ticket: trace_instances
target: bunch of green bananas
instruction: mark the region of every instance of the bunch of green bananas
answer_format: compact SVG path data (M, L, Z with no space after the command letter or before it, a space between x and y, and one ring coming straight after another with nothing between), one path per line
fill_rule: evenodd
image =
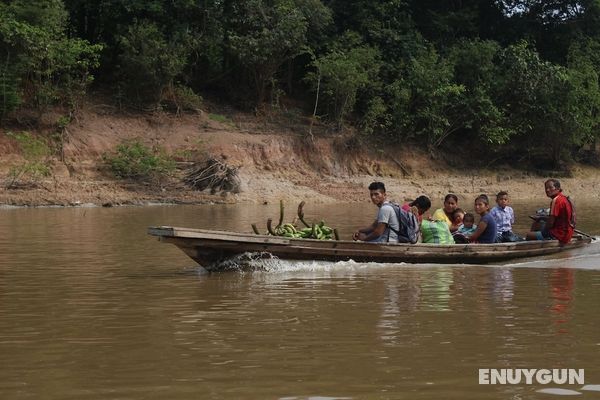
M323 240L332 240L334 233L334 229L328 226L326 226L324 221L322 221L318 224L314 224L310 227L302 229L298 229L295 225L291 223L287 223L279 227L274 230L277 236L281 236L293 238L309 238Z
M282 236L292 238L308 238L322 240L339 240L339 235L336 229L326 226L325 221L321 220L318 224L314 223L310 225L305 221L303 209L305 203L303 200L298 207L298 219L307 227L303 229L298 229L294 222L283 224L284 216L284 205L283 200L280 200L280 213L278 225L274 228L272 226L272 219L267 219L267 226L268 234L275 236ZM259 235L261 234L255 223L251 225L255 234Z

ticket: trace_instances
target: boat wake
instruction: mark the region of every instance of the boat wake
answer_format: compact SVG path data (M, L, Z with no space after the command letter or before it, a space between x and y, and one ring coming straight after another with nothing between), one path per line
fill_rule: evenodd
M593 242L582 248L557 254L539 259L526 260L512 263L503 264L502 267L535 268L567 268L593 270L600 270L600 237L595 237Z
M451 267L464 267L472 264L405 263L389 263L367 262L357 262L353 260L332 262L326 261L304 260L283 260L269 253L255 253L247 252L209 265L204 269L210 272L261 272L278 273L301 272L311 272L331 274L358 274L362 272L372 272L378 269L412 268L425 269L429 268L434 269L442 267L446 268Z
M255 253L247 252L231 258L214 263L206 267L206 270L213 272L239 271L246 272L258 271L261 272L295 272L299 271L306 272L358 272L367 269L396 267L403 265L412 265L403 263L386 264L373 262L365 263L358 263L352 260L335 262L306 260L286 260L280 259L269 253Z
M403 267L433 268L446 267L464 267L471 264L387 263L378 263L374 262L360 263L351 260L334 262L307 260L283 260L267 252L256 253L246 252L231 258L216 262L206 267L209 272L224 272L228 271L247 272L294 272L298 271L309 272L349 272L353 273L380 268L384 269ZM486 265L489 267L544 268L569 268L595 270L600 270L600 238L596 238L596 240L586 247L545 257L519 261L519 262Z

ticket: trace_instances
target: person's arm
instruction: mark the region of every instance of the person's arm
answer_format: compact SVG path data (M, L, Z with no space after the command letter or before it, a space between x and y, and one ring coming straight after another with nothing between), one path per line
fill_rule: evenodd
M473 242L477 240L486 229L488 224L483 219L478 223L476 231L468 238L470 242Z
M455 224L453 221L449 226L449 231L453 233L457 231L459 226L461 225L459 224Z
M358 230L353 233L353 240L365 240L360 238L361 235L365 235L364 236L368 235L373 232L376 228L378 224L375 220L372 224L366 227L358 229Z
M358 240L365 241L369 241L374 240L381 236L385 231L387 227L387 224L380 222L381 223L377 223L373 230L369 233L359 233Z
M552 228L553 228L555 221L555 216L551 215L546 219L546 222L545 229L548 230Z
M443 210L444 209L438 209L434 211L430 218L432 221L438 220L447 222L448 220L448 219Z

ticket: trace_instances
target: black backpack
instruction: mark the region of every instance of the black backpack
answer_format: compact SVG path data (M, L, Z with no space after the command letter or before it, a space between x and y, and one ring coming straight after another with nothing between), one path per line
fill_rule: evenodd
M399 222L399 230L397 231L391 228L389 229L393 231L397 234L399 243L410 243L412 244L417 243L419 237L420 227L418 220L415 214L409 211L402 209L400 205L393 203L388 203L391 205L395 212Z

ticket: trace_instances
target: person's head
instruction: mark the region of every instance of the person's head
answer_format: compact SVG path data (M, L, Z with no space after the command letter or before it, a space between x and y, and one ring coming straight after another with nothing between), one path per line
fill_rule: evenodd
M486 214L489 210L489 199L487 195L483 194L481 194L476 198L474 202L475 210L476 213L482 216Z
M496 198L496 202L499 207L503 209L509 204L509 197L507 192L505 191L501 191L497 193Z
M454 211L452 220L455 225L459 225L464 222L463 221L465 213L461 208L458 208Z
M464 217L463 218L463 224L465 228L471 228L473 225L475 221L474 215L471 213L465 213Z
M386 192L384 183L380 182L372 182L368 188L370 192L370 197L372 202L379 207L383 204L386 198Z
M546 180L544 184L545 188L545 192L548 197L553 198L557 196L562 190L560 184L560 182L556 179L551 179L553 178Z
M445 196L444 201L444 210L447 214L451 215L456 209L458 206L458 199L456 195L451 193Z
M413 207L417 207L419 215L420 214L421 215L428 211L429 210L431 206L431 202L429 198L424 195L422 195L418 197L413 201L409 203L409 206Z

